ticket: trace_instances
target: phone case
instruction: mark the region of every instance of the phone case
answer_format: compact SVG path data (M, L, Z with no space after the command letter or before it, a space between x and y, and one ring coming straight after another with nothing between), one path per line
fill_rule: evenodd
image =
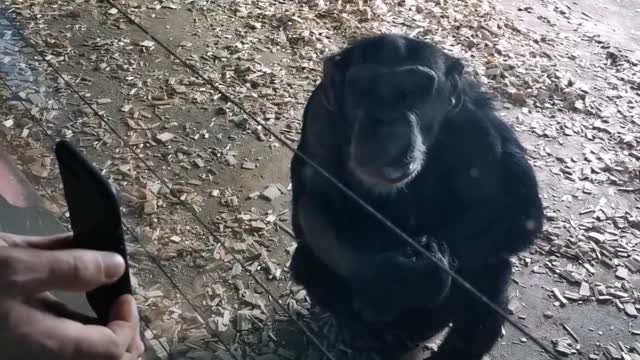
M65 195L69 211L72 230L74 235L73 239L75 247L85 249L116 252L124 258L126 266L126 270L123 276L113 284L102 286L86 293L86 298L102 324L107 324L111 307L121 295L132 293L128 262L119 203L116 194L111 185L87 159L66 140L56 143L55 152L59 167Z

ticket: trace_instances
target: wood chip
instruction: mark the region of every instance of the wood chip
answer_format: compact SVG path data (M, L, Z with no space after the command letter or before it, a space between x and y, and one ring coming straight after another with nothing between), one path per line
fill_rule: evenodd
M204 168L206 165L204 161L202 159L198 158L193 160L194 164L199 168Z
M279 197L282 194L276 185L271 185L264 190L261 194L262 197L267 200L272 201Z
M155 291L150 291L144 292L144 296L148 298L160 297L164 296L162 292L163 291L157 290L153 290Z
M579 294L571 291L565 291L563 296L564 296L565 299L572 301L578 301L582 300L583 297Z
M182 94L187 92L187 88L185 86L179 85L174 85L173 88L176 93L181 94Z
M578 343L580 342L579 338L577 336L573 331L567 324L563 324L562 326L573 339Z
M244 169L251 170L256 169L257 165L255 163L246 161L244 163L243 161L242 167L241 165L242 169Z
M634 318L638 317L638 313L634 303L633 303L628 302L623 304L624 310L627 315Z
M640 256L636 255L635 255L628 259L625 263L625 264L629 269L635 273L636 273L640 272Z
M169 132L165 132L165 133L160 134L155 137L156 140L162 143L166 143L175 138L177 136Z
M629 270L624 267L618 267L618 268L615 274L616 278L623 280L628 280L629 276Z
M562 355L568 356L573 354L577 352L575 349L575 347L572 342L569 338L562 338L560 339L556 339L552 340L552 341L554 345L554 350L561 354Z
M226 157L225 155L225 160L227 164L231 166L235 166L238 162L235 158L235 157L231 155L227 155Z
M250 330L253 324L251 312L246 310L242 310L237 312L236 319L236 331L243 331Z
M607 359L618 360L622 360L622 355L612 346L606 346L602 348Z
M543 313L543 316L546 318L550 319L554 317L554 314L552 312L548 311L547 311Z
M567 299L563 296L557 288L553 288L552 290L554 297L563 305L561 306L566 306L568 303Z
M148 201L144 203L144 208L143 210L145 214L149 215L157 213L158 209L157 206L157 202L154 200L150 201Z
M267 227L263 222L259 221L253 221L255 222L251 222L251 228L254 230L258 231L262 231L267 229Z
M588 270L591 274L595 274L596 272L595 268L592 268L594 267L590 265L585 263L585 264L582 265Z
M584 297L587 297L591 295L589 284L585 282L582 282L580 287L579 294Z

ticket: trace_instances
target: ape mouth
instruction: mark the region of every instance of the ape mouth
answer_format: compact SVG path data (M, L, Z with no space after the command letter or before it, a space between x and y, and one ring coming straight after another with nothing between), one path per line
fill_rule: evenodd
M420 168L420 161L415 160L405 164L393 166L387 166L368 168L358 166L358 172L362 174L367 179L390 186L394 186L399 185L405 182L416 174Z

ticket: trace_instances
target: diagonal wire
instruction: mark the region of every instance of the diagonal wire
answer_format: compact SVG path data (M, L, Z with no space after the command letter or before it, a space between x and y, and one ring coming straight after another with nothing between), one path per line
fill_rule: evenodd
M196 67L190 64L178 55L110 0L104 0L107 2L137 27L151 38L196 75L222 95L225 100L233 104L247 116L267 131L292 152L298 155L344 192L368 211L427 258L434 260L433 256L397 227L347 188L318 165L296 149L238 102L224 91L211 80L203 75ZM434 261L440 268L451 276L456 281L487 305L523 334L531 338L533 342L555 359L560 359L550 348L521 325L509 317L504 311L448 267L442 265ZM90 109L121 139L161 182L168 187L164 181L132 148L102 116L57 70L48 60L39 49L33 47L36 51L62 79L72 91L76 92ZM213 235L213 233L196 212L189 207L184 201L180 200L181 204L192 213L197 220ZM22 34L26 41L30 43L28 39Z
M433 256L412 239L345 186L313 161L299 151L272 129L259 119L208 77L204 76L196 67L186 61L134 19L112 0L104 0L135 26L161 46L161 47L215 90L227 101L235 106L253 121L262 127L287 148L294 153L302 158L305 162L313 167L350 197L357 202L384 224L426 257L434 262L444 271L449 274L452 278L482 301L514 327L525 335L531 338L534 343L556 360L561 359L550 348L526 329L520 324L508 316L500 307L495 304L452 270L436 261Z
M516 329L528 337L538 346L550 356L557 360L561 358L539 339L517 322L509 317L504 310L490 300L465 280L452 270L436 261L434 257L406 234L355 194L321 167L290 144L282 137L254 115L213 81L204 75L194 66L186 61L151 33L111 0L104 0L129 21L157 43L170 54L216 91L227 101L235 106L248 117L263 128L292 152L299 156L360 205L366 210L408 243L424 256L436 263L438 267L452 277L457 283L470 292L488 306ZM96 115L133 151L133 149L98 112L57 70L49 61L43 53L32 45L35 51L41 56L66 84L71 90L77 93ZM180 201L209 232L213 233L196 212L189 207L184 201ZM23 32L18 30L27 43L31 44ZM152 174L156 172L147 165ZM141 161L146 162L134 151ZM156 175L161 182L165 180Z
M175 289L187 302L205 322L210 327L206 318L190 300L156 258L151 254L128 224L122 219L122 225L142 248L147 256L153 263L163 274L170 282ZM34 121L41 129L52 144L56 144L56 139L48 131L40 119L28 109L23 100L18 100L26 112L30 114ZM62 210L54 200L54 198L50 191L44 186L40 186L65 218L70 221L69 217ZM213 329L211 329L213 334L217 339L234 358L238 360L235 354L230 348ZM152 331L150 327L146 327L152 332L153 336L167 354L169 354L169 351L159 339L157 335ZM4 85L13 95L17 95L9 85L2 77L0 80ZM33 174L29 168L29 171Z
M271 298L273 298L279 308L286 313L303 331L321 351L325 356L331 360L336 360L321 343L302 322L295 317L292 312L288 309L279 301L277 296L261 281L257 277L248 267L237 254L231 251L220 236L214 232L198 214L195 210L190 207L172 188L166 180L162 178L144 158L135 151L135 150L126 140L81 93L70 83L48 59L44 53L33 44L17 26L13 24L16 31L30 47L34 49L43 60L56 74L81 100L100 120L134 155L137 159L143 163L147 168L178 200L181 204L213 238L217 240L216 242L226 250L234 259ZM159 261L149 253L147 249L143 247L152 260L169 279L173 285L187 301L193 307L192 303L180 289L177 284L160 265ZM219 335L211 328L210 324L206 322L211 331L219 338ZM195 307L194 310L199 311Z

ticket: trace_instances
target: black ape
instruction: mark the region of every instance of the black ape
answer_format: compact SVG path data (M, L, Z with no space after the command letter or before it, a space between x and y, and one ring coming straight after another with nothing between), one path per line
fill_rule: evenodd
M497 305L506 306L506 293L511 273L510 256L529 248L543 227L543 211L535 175L515 134L495 113L490 97L473 81L463 76L463 63L429 43L399 35L382 35L361 40L325 61L323 79L311 96L304 111L302 135L298 150L326 170L404 232L423 245L440 264L453 269ZM292 222L299 243L291 263L292 277L306 288L312 301L340 318L361 323L382 335L399 334L413 341L423 341L452 323L452 328L433 359L478 360L492 348L499 336L503 320L489 308L456 283L429 259L413 254L408 244L301 158L295 154L291 164L293 195Z

